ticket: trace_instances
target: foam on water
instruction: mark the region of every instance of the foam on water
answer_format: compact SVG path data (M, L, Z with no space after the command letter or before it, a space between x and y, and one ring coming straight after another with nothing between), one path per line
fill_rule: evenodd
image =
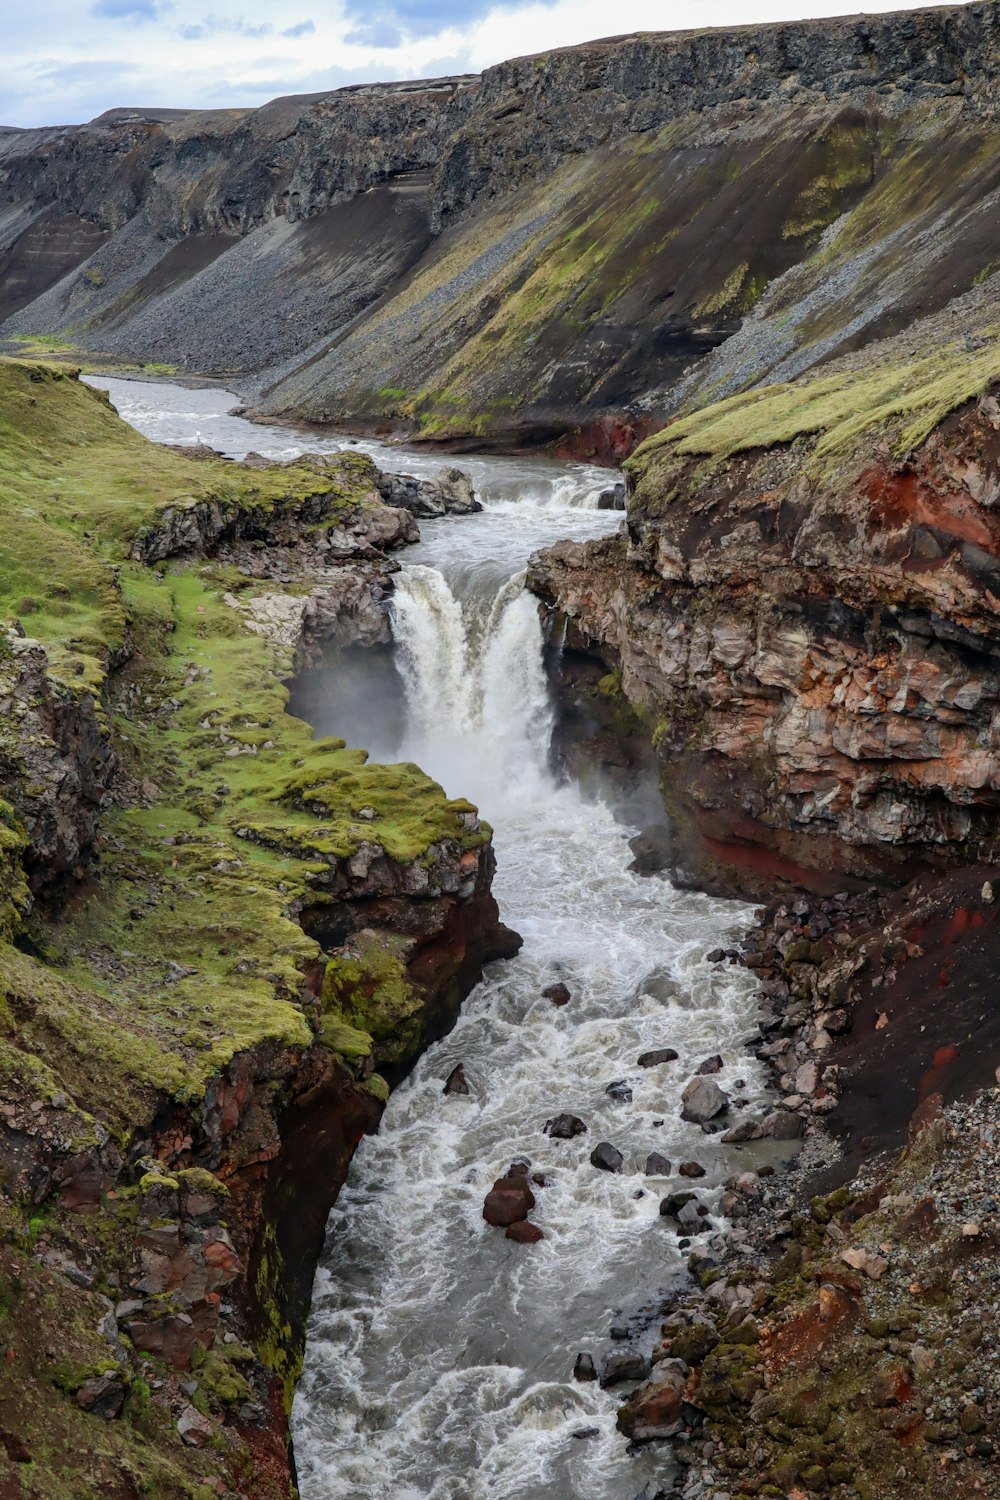
M678 1119L679 1092L697 1063L716 1050L724 1056L723 1086L742 1076L750 1100L761 1094L761 1079L739 1044L748 1030L748 975L707 966L704 952L729 936L744 909L628 873L628 834L604 808L552 779L547 753L552 723L537 607L515 574L489 596L487 576L469 567L473 521L448 572L409 562L398 577L392 615L407 703L407 729L399 753L420 763L452 793L472 796L495 827L500 909L526 940L519 958L493 968L467 1002L453 1033L427 1053L390 1101L377 1137L363 1142L332 1218L314 1303L306 1365L295 1406L294 1425L303 1499L524 1500L631 1499L647 1475L665 1468L663 1454L629 1459L615 1425L616 1399L570 1379L576 1351L604 1348L613 1310L641 1302L679 1268L684 1258L657 1207L669 1181L650 1182L642 1172L649 1151L705 1162L704 1200L714 1203L734 1154ZM482 1220L483 1194L522 1152L552 1176L532 1215L546 1239L533 1247L514 1246ZM541 1133L547 1118L566 1109L583 1117L589 1132L569 1143ZM590 1149L601 1139L613 1140L626 1158L622 1175L601 1174L589 1162ZM648 1071L635 1066L641 1052L666 1044L681 1053L678 1062ZM443 1080L461 1060L472 1091L469 1098L443 1096ZM572 1002L557 1010L540 992L558 978L569 986ZM626 1075L633 1082L632 1104L609 1100L606 1085Z

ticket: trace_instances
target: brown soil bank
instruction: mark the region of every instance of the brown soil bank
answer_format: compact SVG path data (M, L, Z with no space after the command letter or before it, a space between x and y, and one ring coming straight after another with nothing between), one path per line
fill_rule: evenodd
M363 88L275 101L254 112L112 112L80 128L7 133L0 139L2 336L48 339L117 358L223 373L240 380L267 414L392 428L437 441L544 443L613 458L681 407L800 373L892 333L975 288L994 298L998 39L995 6L979 5L729 30L626 36L512 61L472 77Z

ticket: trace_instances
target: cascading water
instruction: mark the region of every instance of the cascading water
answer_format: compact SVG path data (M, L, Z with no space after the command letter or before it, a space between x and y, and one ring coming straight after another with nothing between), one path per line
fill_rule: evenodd
M744 909L629 873L628 830L570 785L556 785L548 770L549 713L536 608L517 578L533 548L560 539L605 535L618 519L594 508L607 474L534 460L482 458L468 463L486 509L479 516L428 523L398 578L393 619L407 712L404 731L386 735L390 753L417 760L454 794L471 796L494 825L501 915L525 937L517 959L490 967L449 1036L431 1048L389 1101L378 1135L363 1141L330 1222L293 1423L303 1500L628 1500L668 1462L661 1452L629 1457L615 1427L616 1394L571 1381L576 1351L603 1352L614 1310L631 1309L668 1281L686 1254L658 1210L659 1198L684 1180L643 1174L648 1152L705 1165L698 1195L712 1208L739 1156L679 1118L680 1090L705 1055L722 1053L722 1086L753 1104L762 1091L761 1074L740 1043L753 1025L750 975L705 964L705 951L728 941ZM251 425L227 414L231 394L103 381L129 421L161 441L207 441L237 457L253 448L278 456L342 443ZM548 1177L531 1215L546 1237L533 1246L516 1245L482 1221L482 1198L494 1179L521 1153ZM543 1134L545 1120L563 1110L583 1117L587 1134L564 1142ZM362 444L383 465L425 474L436 460ZM590 1150L603 1138L625 1156L622 1174L601 1173L590 1164ZM461 1060L471 1087L467 1097L443 1096L442 1082ZM639 1069L639 1054L663 1045L677 1049L678 1061ZM558 1010L540 992L558 978L570 988L571 1002ZM352 734L333 707L323 731ZM609 1097L606 1085L624 1078L632 1100Z
M547 763L552 722L537 605L523 590L523 573L498 583L505 561L451 526L445 573L424 564L405 564L397 580L392 619L408 715L399 754L417 761L455 794L470 795L495 827L500 909L526 940L518 959L492 969L467 1002L452 1035L430 1050L391 1099L377 1137L363 1143L330 1223L327 1251L317 1281L306 1365L295 1407L294 1427L303 1500L591 1500L626 1500L670 1463L661 1453L629 1458L615 1427L616 1399L570 1378L579 1349L603 1350L614 1308L636 1306L680 1268L685 1254L657 1210L671 1183L643 1175L648 1152L704 1161L709 1204L736 1158L678 1118L680 1088L706 1054L722 1051L728 1085L752 1100L760 1081L739 1045L747 1029L747 975L721 974L703 960L739 915L739 908L628 873L628 834L601 804L585 803L574 786L555 784ZM546 1239L531 1247L516 1246L482 1221L483 1195L514 1157L525 1154L548 1176L532 1215ZM543 1134L545 1119L566 1110L587 1121L586 1136L559 1142ZM598 1172L588 1158L600 1139L614 1141L626 1159L620 1177ZM680 1061L647 1071L635 1065L642 1052L666 1045L678 1049ZM443 1080L460 1060L473 1091L468 1098L442 1095ZM541 994L557 978L568 985L573 1000L558 1010ZM632 1101L615 1101L606 1086L623 1077L630 1080Z
M545 763L552 716L542 658L542 638L536 607L523 590L523 574L512 579L499 591L488 610L464 612L441 573L423 565L410 565L398 577L391 611L407 706L407 728L403 752L454 791L490 803L500 788L516 785L522 795L527 778L550 789Z

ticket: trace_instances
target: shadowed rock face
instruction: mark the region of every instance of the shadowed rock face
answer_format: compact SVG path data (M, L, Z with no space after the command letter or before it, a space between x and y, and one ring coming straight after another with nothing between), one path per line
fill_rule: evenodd
M400 428L437 441L561 442L568 450L618 458L680 406L791 375L898 330L990 277L995 257L997 19L992 6L975 6L737 30L625 37L503 63L478 77L386 86L281 100L247 112L114 112L75 130L0 133L0 273L5 334L63 333L92 350L196 370L239 371L267 413Z

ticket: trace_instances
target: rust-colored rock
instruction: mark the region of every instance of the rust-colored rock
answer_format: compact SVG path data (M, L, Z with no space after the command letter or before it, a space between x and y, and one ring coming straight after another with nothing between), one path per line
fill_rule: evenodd
M505 1232L505 1238L520 1244L531 1244L539 1242L545 1238L542 1230L536 1225L525 1219L509 1224Z
M498 1179L486 1196L483 1209L483 1217L487 1223L497 1227L508 1227L525 1218L535 1205L535 1198L524 1175L519 1174Z

